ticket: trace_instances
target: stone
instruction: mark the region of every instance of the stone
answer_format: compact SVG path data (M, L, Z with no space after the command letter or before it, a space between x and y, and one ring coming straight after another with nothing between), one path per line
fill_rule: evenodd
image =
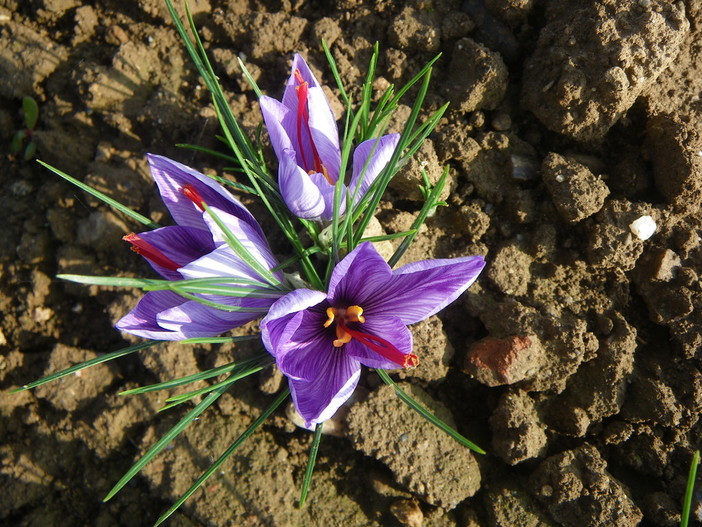
M465 365L465 370L481 383L491 387L516 383L533 378L544 363L545 354L539 338L534 335L524 335L505 338L486 337L472 344L469 349Z

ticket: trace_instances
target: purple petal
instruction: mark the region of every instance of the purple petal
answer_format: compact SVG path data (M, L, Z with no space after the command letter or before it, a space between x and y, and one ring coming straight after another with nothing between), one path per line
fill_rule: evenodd
M319 325L311 320L310 314L307 310L322 303L326 300L326 295L320 291L305 289L298 289L289 293L272 304L267 315L263 318L260 324L263 344L279 364L284 361L286 355L298 352L305 343L314 339L315 332L319 330ZM320 325L325 321L320 319L320 315L318 310L315 316ZM290 374L297 373L291 371Z
M364 323L355 324L352 329L380 337L392 344L401 352L406 355L412 353L412 334L405 324L397 317L391 316L367 316ZM389 369L401 368L401 365L386 358L369 348L355 339L345 345L346 354L370 368Z
M272 253L266 239L259 231L240 219L216 208L212 207L209 212L205 213L205 221L212 234L215 242L219 242L227 248L217 252L216 260L224 265L210 267L211 272L216 272L215 276L245 276L257 280L264 280L239 258L226 243L226 239L223 232L211 216L210 212L220 220L249 253L253 257L266 269L270 270L278 265L278 261ZM279 280L283 280L283 273L279 271L274 274ZM208 266L200 267L207 273ZM236 274L228 274L230 270ZM201 277L208 277L204 273Z
M216 247L209 231L179 226L170 226L144 232L137 236L154 247L180 267L185 266L191 262L212 251ZM170 280L178 280L183 277L179 272L162 266L147 259L150 265L163 277Z
M210 337L222 334L251 321L259 317L261 313L241 312L229 312L210 307L195 301L186 301L180 305L160 312L156 318L158 325L168 330L179 333L185 338ZM262 300L260 299L244 299L238 299L245 306L248 300ZM218 296L218 300L228 298Z
M412 263L404 266L393 272L393 278L366 300L364 315L375 313L390 314L399 317L405 325L418 322L438 312L456 299L474 282L485 265L484 257L480 256L471 256L462 258L427 260Z
M182 333L168 330L158 325L157 318L159 313L187 302L181 295L168 291L153 291L145 294L134 309L117 322L115 326L119 330L149 339L158 340L182 340L186 338Z
M336 120L327 100L326 96L321 88L310 88L308 94L309 126L318 154L333 181L338 180L340 166L341 154L339 144L339 132Z
M323 220L331 220L333 216L335 185L330 184L323 174L319 173L313 173L308 175L314 186L316 186L320 193L324 204L324 209L319 218ZM341 194L339 214L342 215L346 212L346 193L347 189L343 185Z
M323 374L310 381L289 379L289 383L294 404L297 410L303 418L307 427L324 421L332 417L337 410L353 393L360 377L360 362L346 356L340 348L336 348L333 352L321 357Z
M261 110L272 145L277 157L280 159L284 154L284 150L295 150L298 146L292 142L297 140L297 134L295 128L295 114L291 114L290 109L271 97L262 96L259 100Z
M286 150L284 154L279 160L279 186L281 194L286 204L292 213L300 218L313 220L321 217L326 208L326 203L320 190L310 177L297 163L294 151Z
M297 108L297 95L296 88L299 84L295 76L295 71L298 70L303 80L308 83L310 88L319 88L321 86L305 61L300 54L295 54L291 68L291 73L286 83L286 87L283 96L282 101L284 105L290 108Z
M333 272L329 283L328 294L331 304L337 307L345 307L349 305L359 305L366 310L369 300L375 297L376 291L381 290L392 278L392 271L386 262L377 252L371 243L367 242L361 244L339 262ZM388 312L387 315L394 315L394 312Z
M352 193L356 193L358 201L365 194L370 186L387 164L391 158L398 143L400 138L400 134L390 134L377 139L373 139L365 141L358 145L354 152L353 159L353 169L350 187ZM359 189L357 193L356 192L357 185ZM372 151L372 157L369 159Z
M163 200L175 221L180 225L205 230L206 226L203 221L202 210L183 194L183 188L188 184L192 185L208 205L222 209L248 223L263 234L256 220L242 204L220 185L208 177L184 165L162 156L147 154L152 175L158 186Z

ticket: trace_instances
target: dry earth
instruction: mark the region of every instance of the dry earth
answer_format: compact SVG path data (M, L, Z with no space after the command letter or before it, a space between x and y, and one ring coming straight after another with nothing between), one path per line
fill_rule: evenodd
M235 111L249 131L261 121L254 94L240 76L235 58L242 57L265 92L278 97L294 51L304 54L325 84L333 84L318 43L322 37L330 44L346 85L357 94L374 42L380 40L379 88L406 81L440 51L428 100L433 109L450 100L452 108L416 159L395 181L378 217L387 233L406 230L418 208L417 177L421 165L436 179L445 165L452 167L447 203L429 222L404 260L485 253L490 265L475 286L445 312L413 328L421 367L400 377L414 395L490 452L478 458L437 433L383 389L374 373L367 376L343 424L342 436L324 438L308 507L296 506L311 435L294 427L281 410L170 522L176 526L305 525L498 527L677 525L688 465L701 440L702 258L700 206L702 202L702 6L696 0L505 0L321 1L194 0L195 19ZM160 0L0 0L0 205L4 218L0 236L0 388L5 390L134 341L112 329L113 322L137 302L138 293L69 285L53 278L60 273L149 276L149 270L119 238L138 226L32 163L9 154L10 138L21 126L21 98L29 94L40 103L40 119L33 137L41 158L159 221L167 217L144 164L147 151L167 155L210 173L223 172L215 159L174 147L178 142L216 147L216 117ZM100 500L128 467L183 413L179 410L156 414L166 395L121 397L119 391L224 363L249 351L238 347L168 345L92 369L37 390L0 396L0 524L15 526L147 526L159 516L268 404L281 379L274 374L238 385L108 504ZM642 241L630 226L644 215L656 221L655 234ZM336 110L342 109L334 89L329 90ZM272 240L279 254L288 250L280 240ZM702 510L698 494L693 511L698 518Z

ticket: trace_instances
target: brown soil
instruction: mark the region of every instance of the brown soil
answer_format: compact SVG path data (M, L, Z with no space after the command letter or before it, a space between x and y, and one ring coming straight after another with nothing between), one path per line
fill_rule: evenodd
M323 441L308 507L296 505L311 438L280 411L171 520L171 526L305 525L546 526L677 525L688 465L701 440L702 258L702 104L702 7L695 0L541 0L285 1L192 0L195 19L235 111L249 131L261 121L254 94L242 79L235 58L242 57L265 92L278 97L294 51L304 54L325 84L334 85L318 43L323 36L331 46L345 83L357 95L374 42L380 40L379 88L408 80L429 58L442 51L428 99L434 109L449 99L453 106L417 159L394 183L378 217L387 233L406 230L418 208L417 176L422 165L434 179L447 163L452 169L446 207L431 218L404 260L482 253L490 266L462 300L414 329L421 367L402 376L408 390L490 453L477 457L423 424L369 374L347 414ZM216 147L216 115L160 1L0 0L0 149L3 227L0 231L0 387L5 391L67 366L136 342L111 327L138 299L137 293L68 284L52 278L59 273L148 276L150 270L119 239L138 226L36 165L9 154L11 135L21 127L21 98L31 94L40 104L36 155L160 222L167 217L146 169L144 153L155 151L209 172L223 172L217 160L173 146L181 142ZM233 347L168 345L89 370L34 391L0 396L0 524L16 526L149 526L269 403L280 378L273 372L235 387L109 503L100 500L125 471L183 412L156 413L167 395L120 397L119 391L224 363L248 351ZM647 214L658 224L653 236L643 241L632 233L630 223ZM334 109L344 110L331 88Z

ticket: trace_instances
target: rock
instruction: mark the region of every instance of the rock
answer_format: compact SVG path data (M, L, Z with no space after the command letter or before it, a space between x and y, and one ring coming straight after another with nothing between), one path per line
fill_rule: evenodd
M580 221L598 212L604 204L606 198L609 194L609 190L600 177L593 175L587 167L570 158L553 153L549 153L544 160L542 166L542 173L544 182L558 211L565 220L572 223Z
M702 203L702 138L694 126L685 123L674 117L666 115L660 115L652 118L647 122L645 147L652 164L655 184L657 189L668 203L683 211L697 211Z
M525 335L500 339L493 337L486 337L476 342L470 346L467 356L465 370L480 382L488 386L496 386L515 383L532 378L543 364L545 359L544 352L538 337L534 335Z
M521 390L513 390L504 393L490 419L493 440L492 445L494 451L498 456L511 465L515 465L529 459L539 457L545 453L547 445L547 438L544 425L541 420L533 401L527 393ZM514 523L507 523L503 525L514 525Z
M384 385L369 395L367 400L356 404L351 408L347 417L348 436L356 449L383 462L393 473L396 481L429 503L447 510L455 508L458 503L471 496L479 489L481 480L479 467L471 452L424 419L400 400L391 386ZM424 390L402 382L399 386L426 407L438 417L451 426L456 426L451 414L443 404L433 399Z
M569 1L550 3L546 13L547 21L540 33L536 49L526 62L522 93L522 103L549 129L580 141L599 141L636 99L676 57L689 28L682 4L659 0L651 0L644 3L634 0L598 0L590 2Z
M477 110L495 110L504 97L508 82L508 71L500 55L469 38L462 38L455 43L449 70L455 74L450 78L454 84L448 87L447 91L453 107L465 113Z
M423 513L417 501L408 499L401 499L394 502L390 505L390 511L404 527L421 527L424 519Z
M631 499L623 485L606 471L607 465L597 449L590 445L586 444L581 447L552 456L543 461L529 478L530 491L547 508L557 524L566 527L600 527L605 526L636 527L642 519L641 512Z

